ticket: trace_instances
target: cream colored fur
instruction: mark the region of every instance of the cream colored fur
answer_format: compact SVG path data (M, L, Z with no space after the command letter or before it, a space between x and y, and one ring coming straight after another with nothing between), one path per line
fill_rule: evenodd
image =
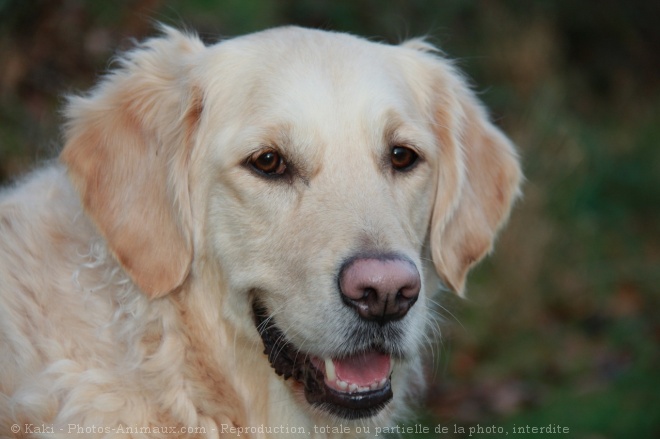
M462 295L467 270L487 253L518 192L520 173L514 147L490 122L456 70L421 40L390 47L343 34L283 27L205 47L196 37L167 28L161 37L151 39L119 58L117 67L88 95L69 99L66 144L58 162L37 171L0 195L0 436L58 438L84 431L87 437L184 437L181 427L193 437L235 437L222 426L304 428L314 437L326 437L313 427L343 424L355 435L357 426L388 426L416 401L424 384L419 357L433 321L432 297L439 289L438 275L445 285ZM342 259L363 251L397 251L415 262L425 281L419 300L405 318L404 359L394 362L393 401L374 419L351 422L334 418L309 406L297 384L272 372L253 322L250 300L258 294L273 313L288 339L307 353L321 356L341 353L356 313L341 304L336 289L337 268ZM245 162L264 147L279 149L296 171L289 179L274 181L255 174ZM423 160L411 171L400 175L387 166L389 150L396 143L416 148ZM278 437L299 437L285 431ZM265 437L244 432L241 437Z

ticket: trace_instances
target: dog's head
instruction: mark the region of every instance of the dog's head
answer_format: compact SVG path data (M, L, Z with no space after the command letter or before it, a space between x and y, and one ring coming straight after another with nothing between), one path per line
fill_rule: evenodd
M226 289L205 294L222 294L222 315L244 335L263 341L270 364L295 389L304 389L306 403L349 419L374 416L392 399L405 394L429 320L430 296L438 289L437 274L447 287L462 295L467 271L488 252L517 192L521 173L513 146L490 121L457 71L422 40L395 46L374 43L344 34L283 27L205 47L197 38L166 29L164 37L152 39L120 59L121 65L87 97L70 100L68 141L62 155L88 215L94 220L117 259L143 293L154 299L177 289L192 276L210 269L221 274Z

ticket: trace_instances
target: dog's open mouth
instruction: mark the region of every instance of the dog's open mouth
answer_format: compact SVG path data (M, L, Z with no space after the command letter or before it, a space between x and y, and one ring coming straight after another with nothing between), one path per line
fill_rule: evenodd
M392 364L390 355L374 350L363 352L346 358L319 358L302 352L284 338L283 333L273 323L264 307L255 303L253 307L257 329L262 338L269 361L276 373L285 379L292 378L304 386L305 397L310 404L343 418L356 419L374 416L387 405L393 396L390 379Z

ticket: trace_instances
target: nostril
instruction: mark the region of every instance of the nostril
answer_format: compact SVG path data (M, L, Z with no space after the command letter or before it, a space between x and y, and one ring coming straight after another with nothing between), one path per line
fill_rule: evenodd
M375 289L371 288L365 288L363 294L362 299L364 300L368 300L371 296L371 298L375 298L377 295L377 293Z
M367 320L374 320L381 323L402 318L417 300L421 285L419 273L414 263L403 257L393 257L389 256L385 258L358 258L350 260L341 267L339 279L339 286L342 297L345 303L355 309L361 317Z

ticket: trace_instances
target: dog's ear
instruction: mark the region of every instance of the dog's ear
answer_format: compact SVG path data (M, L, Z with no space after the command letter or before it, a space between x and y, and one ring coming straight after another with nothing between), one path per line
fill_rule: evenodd
M443 61L436 60L433 108L434 127L440 152L439 158L437 193L431 222L430 237L431 253L436 270L447 286L462 297L467 271L490 251L496 234L508 217L513 202L519 193L519 187L522 176L519 161L514 147L507 137L491 123L485 111L465 82L455 70Z
M169 28L163 28L165 35L147 41L120 58L118 68L109 74L88 96L70 98L66 112L68 121L65 146L59 159L68 167L69 176L80 195L83 206L106 240L111 251L139 288L151 298L159 297L178 287L187 278L192 258L191 210L188 189L188 171L191 149L202 110L203 98L200 91L191 80L189 72L193 59L205 46L195 37L185 35Z

